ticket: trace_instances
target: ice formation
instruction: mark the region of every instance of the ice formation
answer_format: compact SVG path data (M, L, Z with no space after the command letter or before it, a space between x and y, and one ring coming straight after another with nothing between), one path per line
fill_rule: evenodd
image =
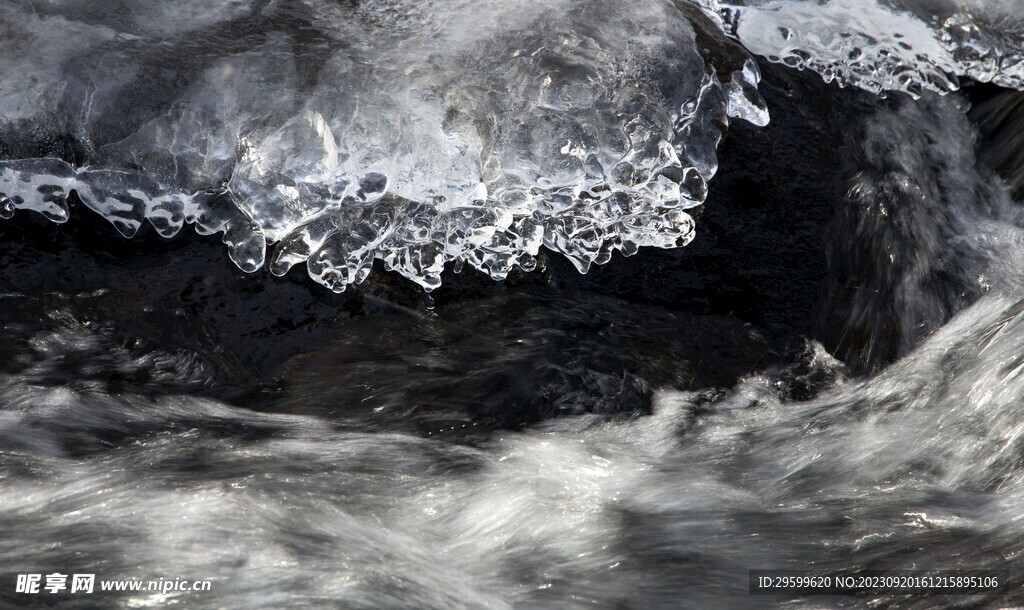
M172 11L160 0L145 0L112 12L88 0L8 2L0 10L7 31L0 39L0 135L0 216L33 209L60 223L68 218L66 198L70 192L130 237L147 221L166 237L192 223L202 233L222 232L234 262L249 272L263 266L270 242L269 267L277 275L304 261L312 278L337 291L366 278L375 259L428 289L437 287L446 262L467 263L500 279L515 266L530 270L542 245L567 256L582 273L617 250L629 255L641 246L677 247L692 239L695 224L685 210L702 202L717 167L716 148L730 115L764 125L768 114L757 93L758 69L747 53L723 39L701 48L697 38L723 37L699 10L669 0L611 3L594 0L448 2L415 0L264 2L178 3Z
M778 64L817 71L828 82L836 81L840 85L851 84L873 92L902 91L916 97L928 90L944 94L959 88L959 76L1012 88L1024 89L1024 11L1018 0L696 0L709 14L718 18L724 29L750 51Z
M429 289L437 287L446 264L468 264L500 280L516 267L531 270L541 246L567 256L580 271L643 246L678 247L693 239L695 223L686 210L703 202L717 166L716 149L730 116L764 126L769 114L757 91L759 71L749 52L873 91L948 92L958 87L958 76L1024 89L1024 19L1012 0L649 0L627 3L592 0L361 0L236 0L221 2L139 0L116 10L91 0L10 0L0 10L0 218L31 209L59 223L67 220L70 193L130 237L147 222L166 237L191 224L201 233L222 233L232 259L247 272L265 265L279 275L304 262L312 278L337 291L366 279L375 260Z

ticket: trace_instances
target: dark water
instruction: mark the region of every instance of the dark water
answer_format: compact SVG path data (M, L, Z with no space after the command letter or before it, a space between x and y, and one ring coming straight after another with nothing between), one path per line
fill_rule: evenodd
M16 608L418 608L1005 607L1023 604L1024 502L1024 215L1020 207L1024 95L999 83L982 85L975 65L945 98L922 89L920 98L845 88L761 58L759 92L772 116L766 127L733 121L717 150L717 168L704 205L690 210L698 229L684 249L616 248L611 260L580 275L574 246L539 250L534 265L512 266L501 283L471 268L445 271L429 294L380 259L362 283L335 295L299 272L241 271L219 237L183 232L168 240L151 221L128 240L76 192L68 194L65 225L20 208L0 229L0 606ZM877 569L1007 570L1012 582L1009 595L820 597L747 595L749 569L813 569L859 572ZM16 594L14 574L95 573L98 579L210 579L210 592ZM321 23L282 4L257 33ZM22 125L5 130L4 158L29 145ZM38 10L92 24L59 3ZM161 72L153 90L178 92L169 72ZM34 93L6 89L6 113L23 112L9 100ZM155 96L147 107L117 111L154 114L166 100ZM136 129L117 121L95 130ZM46 153L75 165L76 154ZM428 2L422 14L447 10ZM246 34L235 45L258 47ZM234 28L256 27L238 16Z

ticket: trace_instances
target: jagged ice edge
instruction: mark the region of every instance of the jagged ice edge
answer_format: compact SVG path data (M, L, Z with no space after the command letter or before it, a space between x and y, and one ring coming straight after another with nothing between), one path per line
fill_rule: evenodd
M310 277L337 292L366 280L375 259L382 260L386 269L396 271L429 291L439 286L444 265L451 259L460 268L465 261L496 279L503 279L515 266L532 271L540 245L565 254L583 274L593 263L602 264L610 260L613 249L632 256L641 245L668 248L684 246L695 236L693 218L683 210L703 203L707 193L706 183L717 171L716 149L729 117L739 118L763 127L770 117L757 91L760 74L755 63L748 59L723 86L710 65L697 95L681 104L675 122L675 151L693 165L678 168L679 208L666 211L657 219L662 224L654 234L637 232L624 221L614 228L619 232L599 236L587 227L572 227L572 219L552 216L539 223L529 215L521 217L488 208L484 192L474 208L462 208L455 213L476 215L459 242L435 239L419 244L410 243L406 234L387 250L381 251L398 228L388 212L409 214L408 206L430 207L426 204L395 199L388 206L383 192L372 207L345 205L355 203L347 200L328 208L283 238L270 266L271 273L282 276L294 264L306 259ZM221 234L232 261L245 272L253 272L264 266L268 242L260 225L234 201L230 189L225 187L188 194L174 192L140 171L85 167L76 168L58 158L0 161L0 218L11 218L17 209L37 212L56 224L69 220L67 198L73 190L84 205L109 221L125 238L134 237L146 220L161 237L172 238L188 223L201 235ZM350 225L345 218L354 213L365 213L370 226L379 225L376 235L342 234ZM674 188L660 179L656 188ZM340 234L344 243L329 243Z

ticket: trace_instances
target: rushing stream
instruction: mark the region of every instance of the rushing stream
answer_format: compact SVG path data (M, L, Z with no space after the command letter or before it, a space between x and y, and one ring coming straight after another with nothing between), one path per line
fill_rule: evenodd
M0 0L0 608L637 608L1006 607L1024 605L1024 14L1020 0L174 0ZM988 570L1009 573L1008 594L749 595L750 569L864 573L869 570ZM46 591L49 574L95 574L99 580L210 580L209 591ZM36 594L20 590L24 574L45 575Z

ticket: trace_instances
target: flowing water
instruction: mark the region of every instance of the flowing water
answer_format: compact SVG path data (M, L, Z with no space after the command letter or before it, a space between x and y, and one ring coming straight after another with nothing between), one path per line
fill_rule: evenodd
M221 2L3 0L0 8L0 606L15 608L485 608L1008 607L1024 603L1024 149L1024 17L1016 0L644 0L625 4L579 0L236 0ZM750 596L750 569L813 569L855 574L877 569L1004 570L1012 580L1009 595ZM56 572L119 579L211 580L211 591L19 593L16 574Z

